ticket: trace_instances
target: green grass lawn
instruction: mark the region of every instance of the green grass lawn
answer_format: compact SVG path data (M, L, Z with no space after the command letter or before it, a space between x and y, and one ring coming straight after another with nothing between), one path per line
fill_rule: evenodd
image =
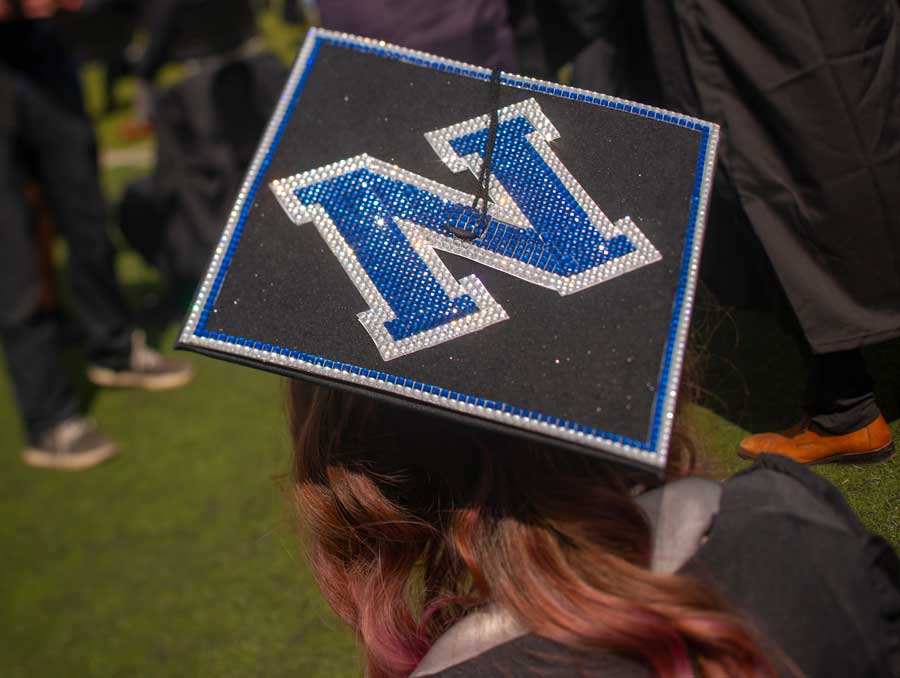
M199 376L189 387L167 394L90 389L82 378L83 358L76 349L66 356L93 418L122 445L122 456L89 472L70 474L37 471L19 463L22 432L6 374L0 376L0 678L76 676L244 677L249 676L339 677L359 675L353 641L322 603L300 554L283 491L289 456L279 378L185 353L181 357L194 363ZM797 349L769 317L745 313L727 314L706 301L698 314L697 336L706 354L702 398L688 410L703 449L703 463L714 475L723 476L743 466L733 450L746 432L791 422L802 392L805 370ZM844 491L864 522L900 548L900 461L870 467L832 466L817 469ZM145 310L163 295L158 279L133 253L123 251L117 264L129 297L157 345L170 352L179 323ZM900 441L900 341L868 351L882 406L891 418L895 440ZM147 163L106 165L103 185L114 202L128 181L149 171ZM102 150L128 147L115 136L122 113L99 119ZM299 38L272 22L267 30L273 44L287 56ZM89 101L97 89L87 71Z
M196 363L199 377L189 387L169 394L99 391L91 403L91 414L124 449L121 458L87 473L72 474L40 472L20 465L17 452L23 441L6 382L0 388L0 646L0 673L4 678L66 676L355 676L353 643L322 603L300 557L282 490L288 455L278 378L185 355ZM163 346L172 346L177 328L169 325L160 338Z

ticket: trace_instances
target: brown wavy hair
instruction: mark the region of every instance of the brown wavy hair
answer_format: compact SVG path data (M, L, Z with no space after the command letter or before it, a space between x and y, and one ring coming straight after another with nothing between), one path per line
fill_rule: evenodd
M640 660L663 678L700 674L709 678L775 675L749 628L709 587L688 577L651 572L651 530L646 518L631 497L634 486L648 478L595 458L474 429L466 424L390 406L371 398L291 381L289 403L290 425L294 448L293 495L316 582L334 611L357 633L369 678L408 676L437 638L469 609L492 602L510 613L525 629L579 651L610 651ZM689 466L689 438L675 432L672 455L683 474Z

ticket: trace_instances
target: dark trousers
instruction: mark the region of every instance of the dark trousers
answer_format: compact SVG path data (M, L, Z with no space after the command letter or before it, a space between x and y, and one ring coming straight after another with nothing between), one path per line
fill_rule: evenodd
M0 335L15 393L30 441L35 442L48 428L77 413L80 408L61 366L61 340L55 317L40 308L41 285L34 232L24 196L25 177L36 178L53 211L60 232L68 246L68 279L77 314L85 335L90 361L114 367L124 367L129 357L131 327L113 270L113 250L107 234L107 213L98 180L93 132L88 119L68 110L26 78L4 68L0 73L13 93L14 103L12 122L0 127L0 312Z
M807 404L807 411L816 427L824 432L839 435L863 428L881 415L875 399L872 380L868 373L861 349L814 355Z

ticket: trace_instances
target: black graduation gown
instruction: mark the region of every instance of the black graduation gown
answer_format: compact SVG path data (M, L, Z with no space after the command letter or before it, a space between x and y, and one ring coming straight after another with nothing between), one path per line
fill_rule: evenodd
M728 0L644 0L644 17L666 104L722 124L721 165L769 258L812 349L820 353L851 349L900 336L900 17L897 0Z
M780 676L816 678L892 678L900 675L900 559L887 542L864 528L835 485L787 458L762 454L752 466L723 483L721 501L701 544L679 571L714 588L759 632L759 641ZM635 659L600 651L579 652L532 634L515 637L494 614L494 621L461 628L453 642L430 653L431 666L448 666L442 670L417 672L424 678L484 678L496 676L567 678L575 676L601 676L605 678L650 678L655 673ZM482 647L480 654L471 654L471 647ZM669 542L677 546L685 533ZM500 638L499 644L491 646L490 637ZM685 515L696 515L694 507Z

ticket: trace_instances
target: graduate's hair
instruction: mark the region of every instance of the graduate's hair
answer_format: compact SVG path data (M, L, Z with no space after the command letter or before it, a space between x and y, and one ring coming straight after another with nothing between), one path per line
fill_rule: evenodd
M530 631L575 650L616 652L643 662L659 676L670 678L700 674L709 678L775 675L749 628L706 584L684 576L660 574L650 571L651 533L647 520L630 495L635 483L643 480L624 468L584 455L477 430L466 424L394 407L377 400L295 381L290 384L289 413L294 450L292 494L315 579L331 607L354 631L362 648L368 678L407 677L438 637L469 610L484 604L497 604ZM691 453L689 440L676 429L670 456L680 463L673 475L685 475Z

